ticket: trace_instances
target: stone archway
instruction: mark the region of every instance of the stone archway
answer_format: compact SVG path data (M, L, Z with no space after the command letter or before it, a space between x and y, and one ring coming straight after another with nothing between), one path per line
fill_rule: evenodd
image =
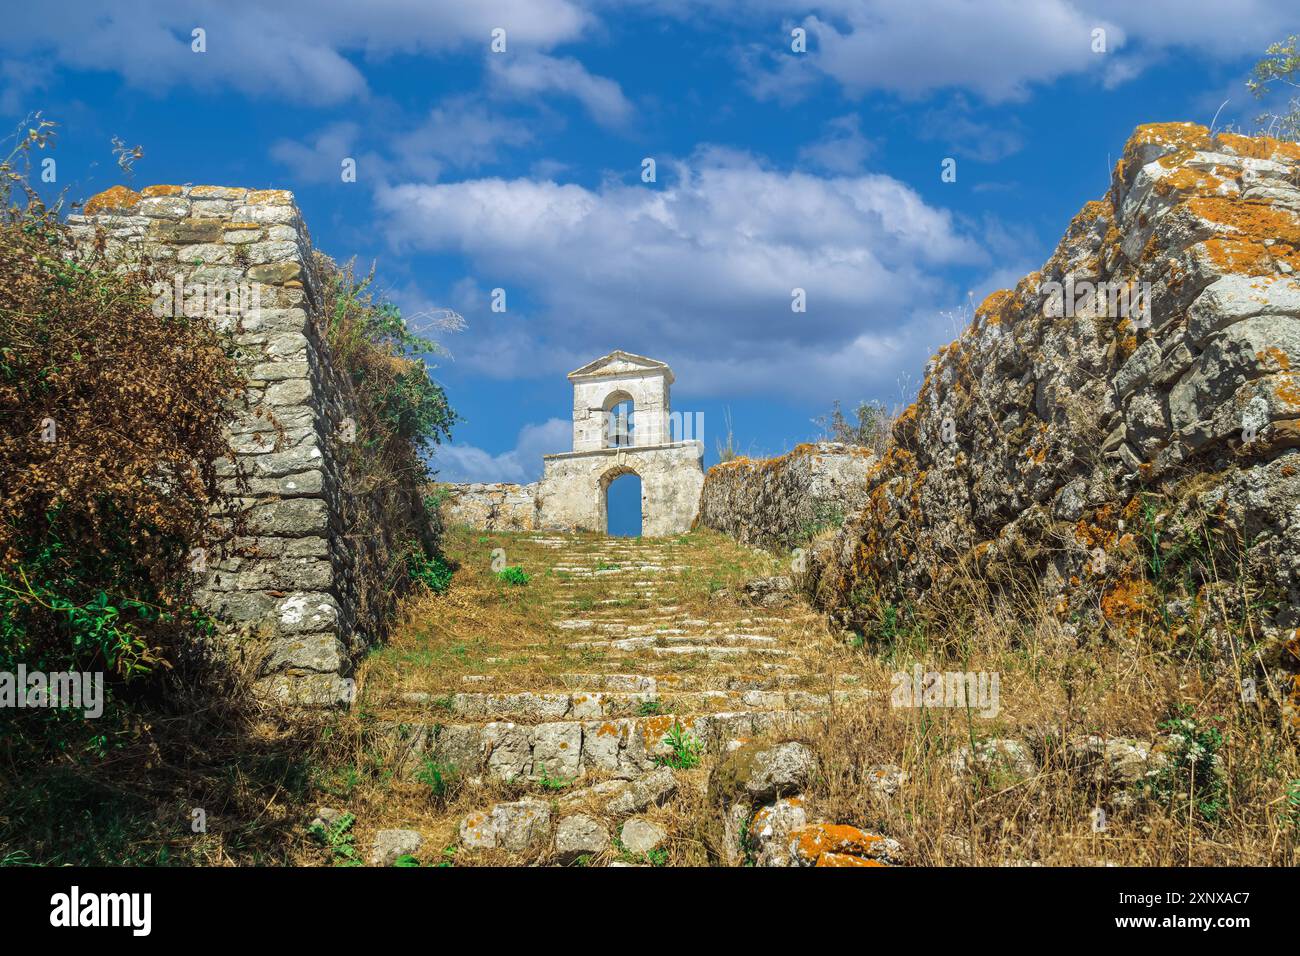
M617 464L605 470L598 479L596 492L598 500L599 529L608 536L609 532L608 497L610 486L616 479L628 475L636 477L640 483L640 508L641 530L644 535L649 513L648 490L646 481L635 469L625 464Z

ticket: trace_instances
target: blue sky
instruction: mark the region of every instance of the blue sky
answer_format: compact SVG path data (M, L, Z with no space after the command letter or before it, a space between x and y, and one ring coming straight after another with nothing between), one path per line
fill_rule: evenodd
M1294 2L898 1L520 0L497 2L288 0L124 2L56 2L9 9L0 43L0 115L12 128L34 109L59 123L57 187L78 200L115 184L194 183L292 189L318 248L339 259L377 260L379 284L418 328L444 307L465 316L463 332L435 332L452 354L434 372L464 420L435 459L445 480L531 480L540 475L542 453L568 449L571 394L564 374L617 347L672 364L674 410L705 413L706 465L714 461L727 410L742 450L773 455L816 435L812 420L834 400L906 402L921 379L926 358L958 331L966 305L1042 264L1078 207L1101 194L1128 133L1142 122L1181 120L1230 122L1249 128L1260 109L1243 84L1266 45L1300 29ZM145 149L129 180L110 155L112 136ZM491 289L506 289L506 313L489 311ZM791 289L806 290L807 312L791 312ZM356 160L357 182L341 181L343 159ZM193 29L206 30L206 52L191 51ZM941 181L944 159L956 159L956 182ZM493 29L505 29L506 52L491 51ZM643 159L656 161L656 182L642 182ZM791 50L794 29L806 31L807 52ZM1095 29L1105 30L1106 52L1093 52Z

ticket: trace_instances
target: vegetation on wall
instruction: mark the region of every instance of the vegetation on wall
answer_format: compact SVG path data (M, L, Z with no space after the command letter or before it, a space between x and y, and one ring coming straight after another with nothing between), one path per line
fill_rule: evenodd
M840 403L837 399L828 413L814 418L813 422L826 440L869 448L881 455L888 444L894 417L882 403L862 401L854 408L852 421L844 414Z
M313 775L338 736L327 731L337 718L270 707L251 691L260 656L226 652L230 644L207 640L217 625L193 600L192 589L239 528L241 478L225 486L218 462L236 461L228 427L249 411L236 340L203 319L154 314L152 289L158 272L143 256L124 263L102 233L93 243L74 242L60 220L63 204L44 204L29 185L30 157L51 142L52 125L38 120L0 167L0 608L0 671L103 673L106 690L102 715L75 709L0 707L0 864L130 864L274 862L286 860ZM328 364L349 419L340 454L344 535L349 536L360 609L372 621L392 617L399 592L416 580L444 589L450 572L438 551L438 511L422 499L428 445L444 440L455 417L420 356L437 346L411 333L397 310L371 294L372 281L321 257L316 264L313 317L332 354Z
M438 550L442 529L441 509L420 492L429 480L428 455L431 447L449 438L456 417L441 386L432 380L424 356L444 353L438 342L413 332L398 307L374 291L374 270L358 277L353 261L340 265L318 252L313 263L322 300L319 312L334 360L352 388L356 418L342 452L344 482L352 494L343 504L344 533L358 562L357 577L369 584L359 592L359 617L386 625L395 609L395 602L412 580L438 591L446 589L451 571ZM442 327L455 329L458 318L453 315Z
M1277 85L1300 89L1300 53L1297 49L1300 38L1292 34L1284 40L1270 45L1261 59L1254 66L1251 79L1247 81L1247 87L1257 98L1262 100L1273 94ZM1300 97L1292 95L1281 110L1269 110L1257 117L1259 132L1281 139L1300 140Z
M43 205L25 178L28 155L48 144L53 124L38 119L0 167L0 510L0 671L13 671L20 662L30 670L104 672L112 689L155 684L145 678L175 667L184 644L211 625L187 600L195 548L214 547L234 503L219 487L216 459L234 457L224 431L242 392L232 341L201 320L153 314L150 288L156 276L150 263L141 259L120 268L105 259L103 238L91 247L74 247L59 220L60 207Z

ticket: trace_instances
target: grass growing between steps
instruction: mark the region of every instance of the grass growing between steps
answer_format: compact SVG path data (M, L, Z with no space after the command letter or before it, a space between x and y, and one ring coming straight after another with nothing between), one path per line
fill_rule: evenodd
M378 713L401 693L421 692L435 695L470 689L460 681L465 675L491 676L493 689L564 689L561 674L642 666L618 650L574 648L577 643L609 636L594 629L559 628L554 622L588 617L593 623L635 614L650 616L665 606L687 619L725 619L715 595L752 577L781 572L780 561L709 531L653 541L656 566L671 570L637 570L645 562L626 558L639 547L594 534L565 536L564 560L582 559L598 573L584 575L557 563L557 549L536 540L541 534L485 533L461 527L447 530L443 550L457 566L452 585L445 594L424 594L410 603L388 644L370 655L361 671L360 689ZM508 568L519 568L528 578L524 584L500 577ZM729 616L743 621L747 613L732 604ZM696 666L685 659L675 666L686 671Z
M740 679L763 680L766 675L749 673L761 656L734 660L703 660L689 654L658 656L644 649L582 648L578 644L622 637L597 629L616 620L644 622L641 637L666 629L663 641L690 639L681 633L743 633L760 629L800 655L794 674L821 674L826 654L851 656L834 645L820 619L802 607L770 612L740 606L732 595L743 581L784 571L785 562L709 531L665 539L619 540L599 535L486 534L461 527L448 529L442 549L456 570L446 591L413 597L387 644L371 653L358 673L358 706L333 726L333 753L314 773L316 804L350 811L356 818L349 831L358 847L367 849L380 828L417 829L425 839L421 862L554 862L547 847L522 857L497 851L455 852L460 819L496 802L530 796L554 803L602 779L597 772L575 779L547 772L532 780L505 781L464 773L404 747L402 728L471 721L453 712L457 693L567 692L575 674L651 674L661 682L662 693L629 706L629 715L660 720L672 729L671 711L687 699L679 688L702 693ZM670 761L679 780L679 795L668 804L641 814L675 834L686 833L701 809L706 772L687 732L681 731ZM707 847L698 840L675 838L652 862L676 865L708 863ZM301 862L330 862L328 850L306 842ZM608 852L583 861L600 866L621 857L613 842ZM520 567L527 583L503 581L500 570ZM561 627L576 620L591 627Z

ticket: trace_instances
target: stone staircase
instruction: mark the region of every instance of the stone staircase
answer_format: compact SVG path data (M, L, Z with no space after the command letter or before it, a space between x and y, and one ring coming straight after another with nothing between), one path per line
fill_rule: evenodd
M565 835L610 833L610 824L673 797L686 768L726 753L751 737L806 733L831 709L865 703L876 693L856 685L855 674L834 672L835 645L821 619L791 595L776 609L746 607L727 592L701 603L697 578L711 569L695 565L673 539L612 539L537 533L512 541L515 552L530 555L530 598L543 604L550 624L545 634L517 643L513 658L484 658L491 667L417 691L395 689L385 698L368 689L372 702L384 704L385 726L418 762L452 769L472 786L550 784L542 795L488 807L463 819L459 830L462 849L521 852ZM594 802L581 827L568 823L553 836L540 818ZM557 845L549 858L562 863L576 854ZM577 654L588 667L565 669ZM693 787L704 786L703 774L696 772Z

